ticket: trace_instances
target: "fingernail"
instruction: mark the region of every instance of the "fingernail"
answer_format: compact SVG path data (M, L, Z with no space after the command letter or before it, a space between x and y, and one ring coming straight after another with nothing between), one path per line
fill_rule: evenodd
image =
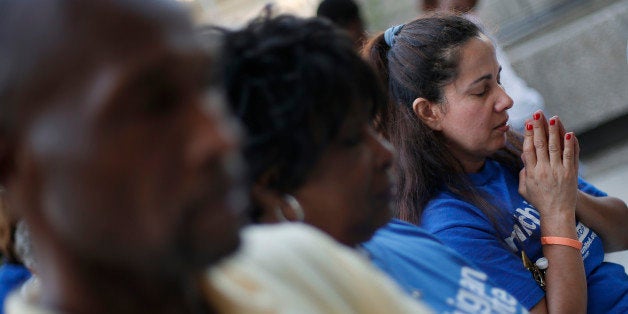
M533 128L532 124L528 124L530 123L526 124L526 130L530 131L530 130L534 129Z
M572 134L571 133L567 133L565 136L566 140L571 140L572 136Z
M555 125L556 121L556 120L557 119L554 118L550 119L549 123L551 126Z
M535 121L536 120L539 120L541 115L539 114L541 113L534 113L533 117Z

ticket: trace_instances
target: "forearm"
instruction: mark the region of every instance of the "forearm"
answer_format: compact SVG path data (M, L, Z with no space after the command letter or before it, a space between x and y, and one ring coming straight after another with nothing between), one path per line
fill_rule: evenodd
M549 263L546 273L546 301L548 313L586 313L587 303L587 296L585 272L583 263L580 251L570 247L555 245L546 245L543 251Z
M587 288L585 271L582 256L580 250L568 246L560 245L543 245L543 253L549 263L546 273L546 295L545 302L547 313L585 313L587 306ZM550 236L577 239L577 235L575 229L575 218L572 213L571 217L552 217L541 220L542 231L542 236Z
M576 208L576 214L579 220L587 226L592 229L602 238L606 252L610 252L628 249L628 228L625 227L628 222L628 209L626 205L622 200L612 197L594 197L579 190Z

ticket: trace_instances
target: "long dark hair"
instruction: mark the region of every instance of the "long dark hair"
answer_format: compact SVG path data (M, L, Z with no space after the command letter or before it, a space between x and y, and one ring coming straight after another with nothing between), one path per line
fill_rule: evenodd
M490 198L476 189L464 171L460 161L455 158L448 148L442 133L433 130L418 118L412 108L412 104L415 99L421 97L445 107L443 87L456 79L460 55L460 47L472 38L480 36L481 31L476 25L462 17L448 14L439 14L417 19L404 25L395 36L392 48L386 41L383 33L369 40L362 51L363 55L379 74L384 86L388 88L389 105L381 117L381 127L386 138L394 145L398 152L396 167L398 187L398 196L394 210L398 218L419 225L422 213L427 203L441 191L445 190L450 192L460 199L470 203L481 209L496 227L496 219L505 218L497 208L501 204L492 204ZM505 165L516 175L523 166L520 158L522 138L517 134L509 132L506 146L489 157Z

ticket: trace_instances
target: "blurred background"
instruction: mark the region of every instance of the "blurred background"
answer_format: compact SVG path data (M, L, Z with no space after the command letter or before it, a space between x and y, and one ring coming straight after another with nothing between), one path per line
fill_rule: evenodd
M582 150L582 175L588 180L610 194L628 200L628 0L480 0L477 13L501 44L519 76L544 97L547 114L560 116L569 130L574 130L580 139ZM276 11L305 16L314 16L319 0L179 0L187 3L198 23L235 27L243 25L247 20L259 14L265 5L271 3ZM391 26L412 19L421 14L422 0L357 0L368 33L375 34Z

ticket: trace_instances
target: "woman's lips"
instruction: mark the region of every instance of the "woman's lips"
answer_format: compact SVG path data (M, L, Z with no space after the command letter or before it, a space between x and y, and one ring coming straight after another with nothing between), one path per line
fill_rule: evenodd
M506 132L510 129L510 126L508 124L508 118L506 118L503 122L494 128L495 129L499 131Z
M495 128L496 129L503 132L507 132L510 128L511 127L507 124L503 124Z

